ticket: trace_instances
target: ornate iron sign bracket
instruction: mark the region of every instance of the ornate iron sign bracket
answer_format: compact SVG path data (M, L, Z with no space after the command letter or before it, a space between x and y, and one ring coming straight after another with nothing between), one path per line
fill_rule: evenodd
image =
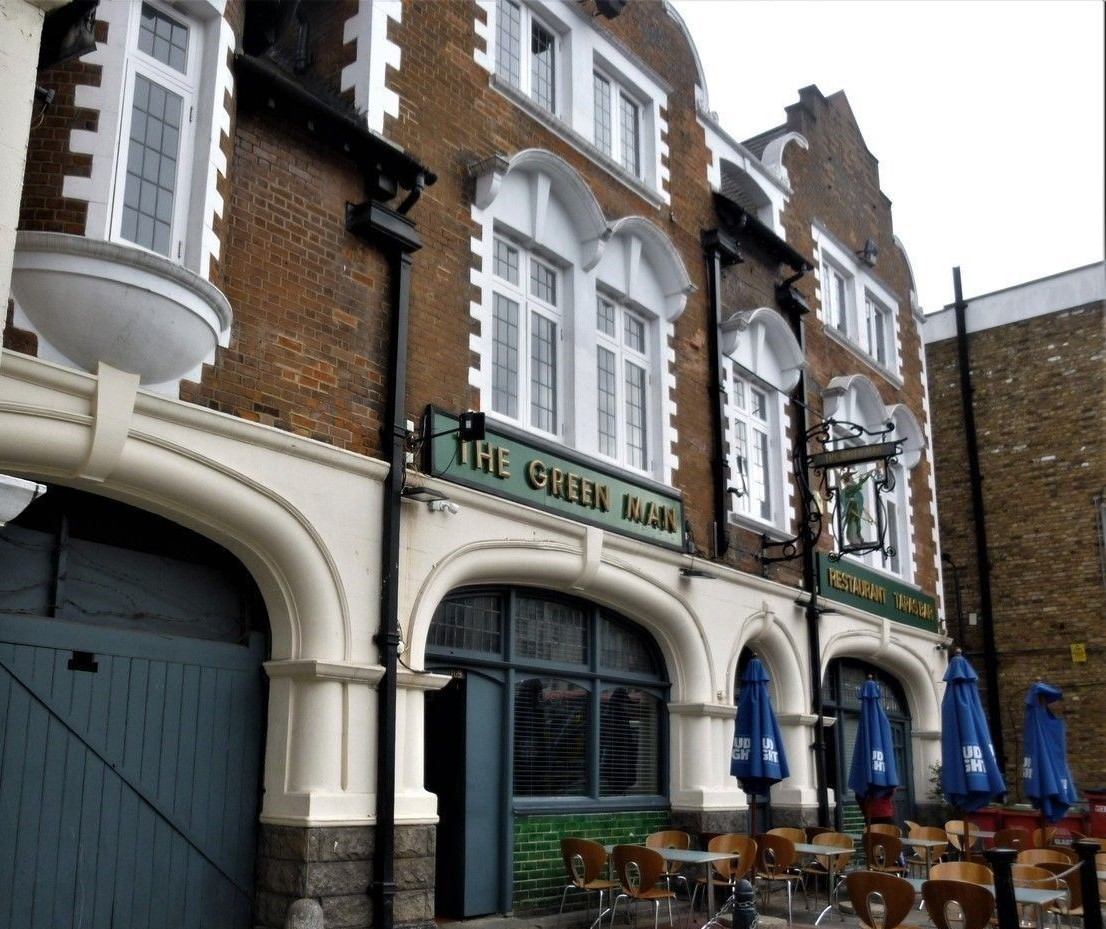
M792 461L801 504L801 526L798 535L779 541L762 534L760 561L764 567L772 563L794 560L816 545L824 531L827 515L833 520L835 547L828 557L835 562L845 554L864 554L878 550L888 557L895 556L895 547L887 541L887 512L883 497L894 490L895 480L892 468L902 451L902 440L891 438L895 423L888 420L881 429L872 430L851 422L831 418L815 424L807 430ZM811 453L811 444L819 445L820 451Z

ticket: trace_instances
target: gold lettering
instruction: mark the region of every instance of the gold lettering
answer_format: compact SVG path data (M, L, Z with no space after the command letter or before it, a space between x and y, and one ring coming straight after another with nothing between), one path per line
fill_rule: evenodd
M547 474L545 466L539 459L534 459L530 461L527 470L527 475L528 481L533 488L537 489L541 489L545 487L547 482Z
M595 496L594 498L595 485L593 481L583 477L581 484L581 497L580 501L582 506L594 508L595 504Z
M495 458L495 473L497 477L505 479L510 477L510 467L509 449L502 447L497 447Z
M459 460L462 465L467 465L469 462L469 457L470 443L458 439L460 450Z
M624 518L631 521L637 522L641 522L643 517L643 509L640 499L627 493L624 497Z
M493 454L493 448L489 442L481 441L476 443L476 456L474 464L475 468L486 472L490 472L492 464Z
M595 492L596 506L603 512L609 512L610 508L610 494L609 487L604 484L596 484Z
M580 502L580 477L573 473L568 473L566 483L566 498L568 502Z
M647 504L646 511L646 521L650 527L655 528L659 525L658 508L655 502L651 501Z
M553 468L551 473L550 490L550 494L555 497L563 497L562 489L565 475L559 468Z
M665 508L664 519L664 530L667 532L677 532L676 511L674 507L669 506Z

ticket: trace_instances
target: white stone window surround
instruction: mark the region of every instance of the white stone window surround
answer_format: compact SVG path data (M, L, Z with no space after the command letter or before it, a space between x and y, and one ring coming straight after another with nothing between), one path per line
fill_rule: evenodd
M596 293L597 361L600 350L606 352L613 361L614 375L614 434L610 437L616 445L615 455L608 455L602 449L602 440L597 436L596 454L622 467L650 474L647 460L644 468L632 462L628 436L627 385L627 368L631 366L644 372L646 380L646 402L643 427L645 439L644 454L648 458L658 421L650 417L656 413L649 401L656 391L655 384L659 367L651 353L655 341L649 337L657 324L655 317L645 317L617 296L602 288ZM641 350L632 344L627 335L627 323L643 327L644 344ZM612 333L605 333L599 321L599 304L611 309ZM597 434L599 430L599 412L597 408Z
M722 183L722 162L726 161L735 167L748 179L750 191L756 192L753 198L758 202L756 217L782 238L786 239L782 216L792 192L786 170L782 167L782 152L793 141L805 150L809 147L805 138L797 133L788 133L780 140L775 140L771 151L776 159L774 163L759 159L747 148L728 134L717 121L714 115L699 109L697 120L704 130L711 159L708 169L708 180L713 190L720 191ZM766 149L766 158L771 153Z
M824 390L824 417L855 423L871 430L878 430L891 421L895 426L893 436L903 440L903 451L895 468L896 484L892 492L898 515L898 538L890 541L898 551L899 573L893 573L884 566L881 552L874 552L861 556L845 555L850 559L871 569L907 583L913 583L917 568L915 561L916 547L914 543L915 531L914 509L915 497L911 475L928 446L928 441L915 414L904 404L885 405L872 381L864 375L857 374L834 378Z
M728 450L729 486L740 487L734 426L737 411L731 393L735 374L766 391L769 405L770 445L769 450L771 457L769 481L771 516L766 520L744 508L744 501L730 493L728 509L731 522L771 535L787 535L794 524L797 509L789 455L787 401L806 365L801 347L787 323L778 312L767 306L733 313L721 325L722 372L725 395L723 415Z
M844 346L898 388L902 386L902 347L898 315L899 303L893 292L839 240L821 224L816 222L811 226L816 251L814 272L817 284L817 304L816 315L823 324L823 331L826 336ZM865 315L866 298L870 295L886 310L891 327L887 335L887 364L881 364L868 348ZM826 289L831 285L825 280L824 267L827 263L845 278L848 321L847 333L841 332L827 314L831 302Z
M647 322L645 355L653 362L648 394L647 467L643 473L668 484L679 463L676 456L674 324L693 288L678 252L661 230L643 217L626 217L609 225L584 179L561 158L543 150L528 149L510 159L492 158L473 169L477 177L472 216L482 232L471 244L479 268L472 271L472 281L482 296L469 308L480 329L470 337L470 348L479 358L479 367L470 368L469 384L479 391L481 408L493 419L498 418L491 409L493 281L491 260L494 235L504 235L559 266L563 289L562 394L560 442L607 462L598 452L598 420L596 294L602 291Z
M233 78L229 63L235 40L230 26L223 17L225 0L191 0L171 4L156 0L147 3L190 26L190 45L194 42L198 74L191 131L194 140L190 162L178 185L177 203L182 209L183 234L180 258L175 247L170 258L208 280L211 260L219 258L220 244L214 226L216 218L222 218L224 203L217 190L218 178L226 176L227 162L219 141L230 131L230 116L225 107L225 98L233 93ZM100 239L115 238L117 210L114 206L121 163L126 161L125 131L130 124L129 95L137 39L141 3L128 0L101 0L96 17L108 23L107 40L81 60L102 67L100 86L77 85L74 104L99 112L96 130L73 129L70 134L70 150L93 156L90 177L64 177L62 196L88 202L85 236Z
M496 78L497 0L476 0L485 14L487 22L476 21L476 35L485 41L486 50L475 49L474 59L489 72L491 85L626 186L656 206L672 202L668 190L669 170L663 163L669 152L665 136L668 124L661 114L672 88L663 79L603 33L574 4L534 0L513 0L525 7L532 8L542 24L552 29L558 37L556 112L551 113L529 99L529 95ZM616 149L607 155L594 142L594 97L593 76L596 71L619 86L640 109L640 171L638 177L620 165Z
M342 91L353 90L355 109L364 116L368 127L378 133L384 133L384 115L399 118L399 95L386 86L386 75L389 68L397 71L401 69L402 55L400 47L388 38L389 21L402 22L402 0L358 0L357 11L343 26L343 44L355 43L354 60L341 71L340 86Z

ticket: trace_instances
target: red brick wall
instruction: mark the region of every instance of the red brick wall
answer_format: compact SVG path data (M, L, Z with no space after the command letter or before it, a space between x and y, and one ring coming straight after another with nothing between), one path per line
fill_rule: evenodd
M1068 721L1069 757L1078 787L1106 784L1106 636L1102 633L1106 598L1094 500L1106 487L1106 388L1104 306L1099 303L972 333L969 342L986 525L992 567L991 584L1008 783L1015 794L1021 787L1016 775L1022 736L1025 691L1039 677L1064 689L1061 711ZM963 648L979 669L983 660L982 625L968 626L968 614L981 612L956 339L948 339L928 346L941 537L960 570L964 625ZM952 573L945 576L950 632L958 637ZM1087 662L1072 663L1070 644L1086 644Z

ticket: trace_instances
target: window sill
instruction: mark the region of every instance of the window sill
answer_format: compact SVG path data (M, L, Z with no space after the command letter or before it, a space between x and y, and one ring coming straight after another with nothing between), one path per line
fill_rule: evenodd
M599 150L557 115L537 105L524 94L500 80L493 73L489 79L493 88L552 132L568 143L637 195L647 200L658 210L666 203L659 191L637 178Z
M515 814L528 815L552 813L567 813L616 810L630 811L668 808L668 801L664 796L653 794L636 794L598 799L593 797L553 797L513 798L512 809Z
M747 514L731 511L728 518L729 524L767 537L774 542L783 542L791 535L776 525L756 518Z
M901 389L904 384L903 379L897 373L886 367L864 350L855 342L832 325L823 324L823 333L832 341L845 348L856 357L878 373L886 380L894 386Z
M863 568L885 578L907 586L920 593L925 593L921 587L914 582L912 576L911 578L892 572L885 568L875 566L866 562L861 558L854 555L846 555L842 556L846 562Z

